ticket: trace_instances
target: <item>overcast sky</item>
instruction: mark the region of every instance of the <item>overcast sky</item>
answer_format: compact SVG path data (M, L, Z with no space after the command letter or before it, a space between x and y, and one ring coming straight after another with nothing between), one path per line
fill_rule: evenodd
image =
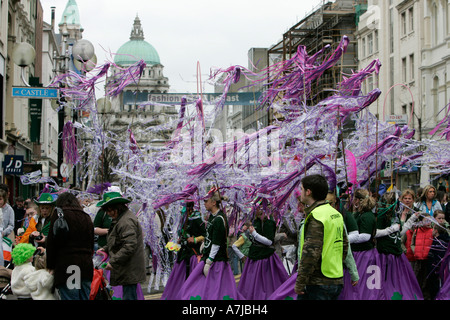
M229 0L225 1L205 0L128 0L124 1L110 0L77 0L80 13L81 24L84 29L83 38L92 42L95 48L99 64L113 60L111 53L115 53L129 39L135 17L139 16L144 31L145 41L149 42L157 51L164 69L164 75L169 78L170 92L193 93L197 92L196 76L198 60L200 62L203 83L207 78L210 68L226 68L233 65L248 67L247 54L251 47L269 47L281 40L283 33L300 20L322 1L318 0ZM51 6L56 6L56 32L58 33L57 26L60 22L68 0L41 0L45 21L50 23ZM204 90L210 92L211 87L207 86Z

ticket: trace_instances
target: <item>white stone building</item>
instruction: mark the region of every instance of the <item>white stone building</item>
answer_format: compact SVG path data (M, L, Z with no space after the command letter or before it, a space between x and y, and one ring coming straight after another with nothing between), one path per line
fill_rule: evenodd
M381 89L382 94L376 103L369 108L371 112L378 115L380 120L392 121L408 125L416 130L415 139L419 140L430 139L440 139L438 133L432 137L428 133L445 117L445 111L440 112L449 103L450 83L447 77L450 56L448 51L450 43L449 22L448 15L450 3L446 1L434 0L369 0L366 13L361 16L356 34L359 48L359 69L364 68L375 59L379 59L382 64L380 74L367 80L362 91L366 93L377 87ZM400 176L399 187L420 183L422 186L430 183L430 173L424 165L419 172Z

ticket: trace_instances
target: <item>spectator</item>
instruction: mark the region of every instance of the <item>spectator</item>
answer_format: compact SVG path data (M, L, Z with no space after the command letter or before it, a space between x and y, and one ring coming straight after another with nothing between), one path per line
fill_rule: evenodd
M51 270L54 276L54 284L57 289L62 300L89 300L90 291L94 268L92 259L93 255L94 239L93 223L89 215L84 212L76 196L68 192L60 194L55 203L57 209L54 211L63 210L64 218L67 222L69 229L67 237L62 238L54 234L53 226L59 215L55 213L51 216L51 220L46 247L47 261L47 269ZM73 275L77 275L80 277L75 279Z
M422 222L417 226L408 230L406 233L406 239L405 244L406 250L406 256L410 262L415 274L420 287L421 287L424 299L429 300L430 298L430 293L427 281L427 259L433 240L433 231L431 223L428 219L418 219Z
M26 243L18 244L12 251L12 260L15 266L12 272L11 277L11 289L14 295L16 295L19 300L31 300L31 293L30 289L26 286L25 281L25 277L35 271L35 269L32 264L33 259L33 255L36 249L33 245Z
M10 238L10 235L13 235L14 227L14 211L11 206L7 203L8 199L7 196L7 192L2 189L0 189L0 208L2 212L2 225L1 238L6 237ZM14 237L12 237L11 241L14 241Z
M17 235L17 229L19 229L23 224L23 219L25 215L25 202L22 197L20 197L20 196L16 198L16 202L12 208L13 208L14 212L14 235L18 236Z
M437 210L442 210L442 209L441 205L437 199L437 194L436 189L435 187L431 185L427 185L423 190L423 191L420 198L420 203L418 207L420 212L427 213L431 216L433 216L434 211Z
M54 209L56 196L49 193L42 193L39 198L40 199L34 201L38 208L37 213L34 217L30 220L29 225L22 237L19 243L29 243L34 244L37 246L45 246L45 242L49 231L50 225L51 216Z
M146 280L145 262L144 255L144 242L142 229L136 216L130 211L126 205L130 200L123 198L119 192L106 192L103 196L103 200L96 204L104 210L112 219L112 224L108 236L107 244L96 252L99 254L105 254L109 255L109 260L105 269L110 270L110 285L115 286L121 285L123 288L123 300L137 300L137 285Z

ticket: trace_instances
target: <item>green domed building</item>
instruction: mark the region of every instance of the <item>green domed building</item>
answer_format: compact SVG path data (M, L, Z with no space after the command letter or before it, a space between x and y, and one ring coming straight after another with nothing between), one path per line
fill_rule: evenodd
M124 66L128 66L133 64L137 62L142 59L148 65L156 65L160 64L160 60L159 55L155 48L151 44L144 40L144 36L140 21L137 16L134 22L133 29L131 33L130 40L121 46L117 52L114 61L117 65Z
M147 64L138 83L131 83L125 88L118 98L111 100L113 115L111 123L112 130L119 134L126 133L131 121L131 127L139 144L142 145L150 144L153 146L163 146L169 139L173 128L168 128L168 130L156 132L151 136L144 136L139 134L139 128L145 128L149 126L155 126L172 121L177 117L178 113L175 106L161 105L152 105L148 103L151 94L164 94L169 92L169 79L163 75L164 66L161 64L160 57L156 49L149 43L145 41L144 34L140 19L136 15L129 40L118 49L114 56L114 64L121 68L126 68L142 60ZM110 77L115 77L119 70L113 66Z
M115 54L114 63L120 67L128 67L142 60L147 64L138 85L129 85L124 91L123 96L123 106L125 111L129 105L141 102L148 101L148 94L153 93L168 93L169 89L169 83L168 78L164 76L163 72L164 66L161 64L159 55L155 48L149 43L145 41L144 34L138 15L135 19L129 40L121 46ZM111 75L114 76L115 72Z

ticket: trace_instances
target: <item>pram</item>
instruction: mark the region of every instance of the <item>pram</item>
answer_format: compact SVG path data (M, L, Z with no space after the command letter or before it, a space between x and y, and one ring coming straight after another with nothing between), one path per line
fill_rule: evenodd
M112 296L111 291L108 286L108 282L104 275L103 269L101 267L103 263L107 260L108 256L103 256L95 255L93 259L94 263L94 273L91 285L91 289L90 296L89 300L112 300Z
M0 266L0 287L1 291L0 294L0 300L4 300L8 298L5 296L12 294L11 285L11 279L12 271L9 267L9 265L6 267Z

